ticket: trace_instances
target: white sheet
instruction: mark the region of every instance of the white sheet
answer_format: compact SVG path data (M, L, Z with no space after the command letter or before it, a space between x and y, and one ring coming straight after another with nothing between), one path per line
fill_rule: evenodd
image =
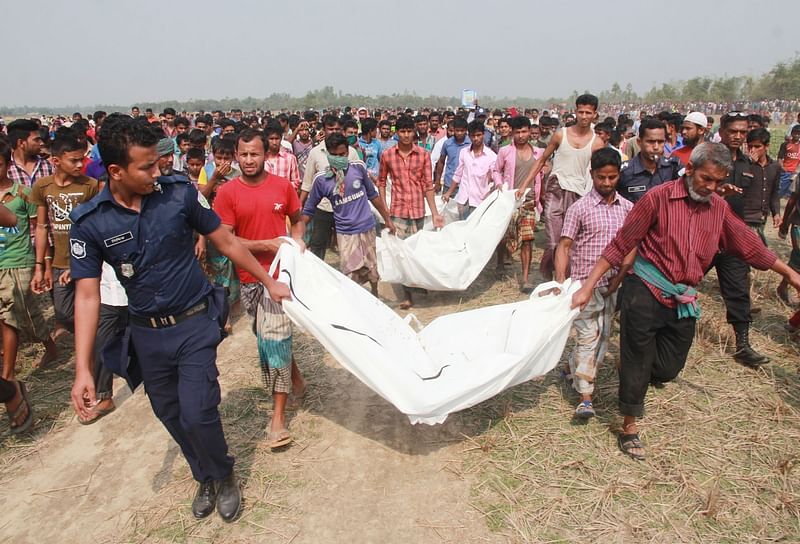
M377 244L378 268L382 281L437 291L457 291L467 289L483 269L493 254L498 244L502 240L517 204L513 191L496 191L489 195L483 203L474 210L467 220L452 222L439 231L423 230L404 240L400 240L384 231Z
M542 284L526 301L483 308L439 317L418 332L408 323L417 322L411 314L404 320L364 289L308 252L302 254L292 245L282 244L274 264L280 271L279 279L290 285L294 300L282 303L284 310L294 323L318 339L340 364L365 384L409 417L411 423L441 424L450 413L469 407L489 398L512 386L545 374L556 366L568 337L571 323L579 311L570 309L571 296L579 287L578 283L567 280L560 295L538 296L541 291L556 284Z

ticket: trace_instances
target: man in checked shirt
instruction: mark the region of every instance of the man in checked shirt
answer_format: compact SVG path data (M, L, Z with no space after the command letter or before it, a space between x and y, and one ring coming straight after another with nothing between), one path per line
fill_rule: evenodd
M700 316L696 288L718 251L723 250L760 270L770 269L785 277L794 288L800 289L800 275L778 259L745 224L717 192L733 169L731 152L722 144L704 143L693 149L683 177L653 188L635 205L580 289L573 295L572 306L584 309L592 298L594 286L612 268L619 267L636 252L632 271L624 280L620 297L620 342L619 407L624 419L618 444L623 452L635 459L645 459L645 449L639 437L636 418L643 415L647 387L673 380L684 367L694 336L696 319Z

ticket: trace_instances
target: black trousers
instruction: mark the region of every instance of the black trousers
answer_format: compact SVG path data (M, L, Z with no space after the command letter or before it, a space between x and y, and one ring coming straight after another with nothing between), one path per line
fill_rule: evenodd
M729 324L748 323L752 322L750 291L750 269L749 265L734 255L722 251L715 258L711 266L716 267L720 290L726 307L726 319Z
M10 381L0 378L0 403L4 403L9 402L15 398L17 391L16 386L14 382Z
M644 402L649 384L654 381L665 382L673 380L684 367L694 337L696 320L692 318L678 319L677 310L662 305L638 277L630 275L625 279L620 295L620 360L619 383L619 408L622 415L640 417L644 412Z
M95 359L93 375L95 382L97 400L111 399L113 395L113 373L107 366L102 363L103 349L107 342L124 331L128 324L128 306L114 306L101 304L98 328L95 341L94 355Z
M331 235L334 229L334 218L333 213L317 209L314 214L312 221L312 231L308 246L309 250L323 261L330 241Z

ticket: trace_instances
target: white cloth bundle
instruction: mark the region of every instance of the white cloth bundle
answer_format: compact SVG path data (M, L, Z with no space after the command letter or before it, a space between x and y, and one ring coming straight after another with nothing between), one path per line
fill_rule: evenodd
M302 254L292 245L283 243L272 266L280 271L279 280L289 284L294 299L283 303L284 310L294 323L318 339L343 367L406 415L412 423L441 424L450 413L472 406L497 394L509 387L546 374L557 365L569 333L571 323L579 311L570 309L571 296L580 285L569 280L561 286L562 294L540 297L539 292L559 284L552 282L540 285L528 300L442 316L417 332L410 323L419 324L411 314L404 320L369 292L323 262L307 251Z
M382 281L437 291L457 291L467 289L484 268L504 236L517 204L514 191L494 191L483 201L465 221L451 222L439 231L423 230L403 240L385 233L377 241L378 270Z

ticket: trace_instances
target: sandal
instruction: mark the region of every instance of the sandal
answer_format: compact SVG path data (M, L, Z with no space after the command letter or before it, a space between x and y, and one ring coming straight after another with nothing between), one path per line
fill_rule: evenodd
M637 433L626 434L620 433L618 436L618 444L622 452L623 452L635 460L645 460L645 454L641 453L635 453L631 450L638 449L645 449Z
M18 434L25 432L30 428L33 422L33 413L27 394L26 388L23 382L19 381L18 383L21 400L14 413L7 413L11 433ZM20 424L15 426L14 423L27 407L27 415L24 421Z
M94 415L91 419L85 420L78 418L79 423L82 425L90 425L98 421L107 415L115 411L116 407L112 402L111 408L105 409L98 409L96 408L92 410Z
M531 283L527 282L520 287L520 292L524 294L529 294L533 292L534 288L534 287Z
M268 433L268 446L273 450L289 445L292 441L291 437L287 429L285 428L278 431Z
M588 419L595 416L596 413L590 400L584 400L577 406L575 412L575 416L581 419Z

